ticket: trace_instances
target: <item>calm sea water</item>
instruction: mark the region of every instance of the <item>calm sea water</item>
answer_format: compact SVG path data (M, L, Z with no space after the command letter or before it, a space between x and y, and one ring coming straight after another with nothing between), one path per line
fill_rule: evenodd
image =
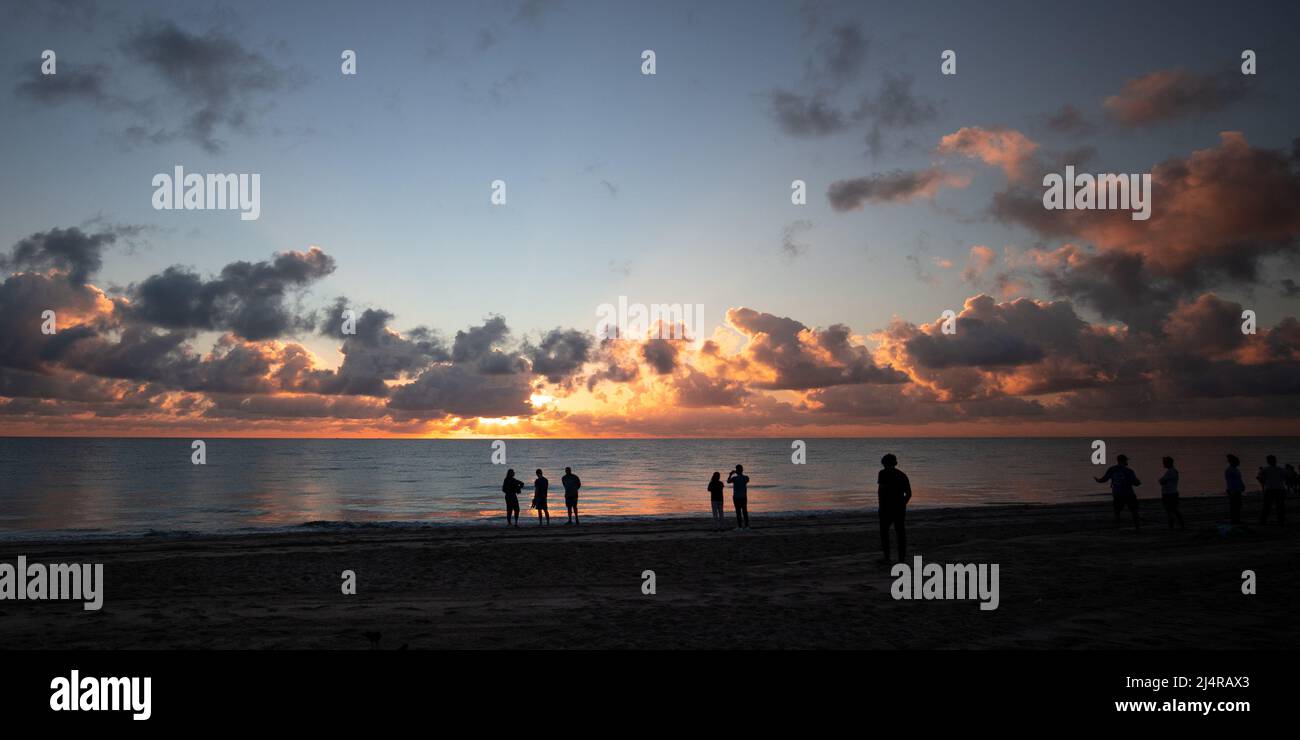
M0 438L0 538L26 538L56 534L134 534L156 532L213 532L358 523L414 524L477 521L496 524L503 515L501 484L507 466L493 465L489 440L207 440L207 465L192 465L189 439ZM790 440L507 440L507 462L529 486L522 498L525 517L534 469L542 467L552 484L551 510L564 518L559 479L568 464L582 477L581 512L599 518L651 515L708 515L706 484L711 473L742 463L751 477L750 508L755 513L873 508L877 464L882 453L895 452L912 481L918 506L1078 501L1109 494L1091 479L1105 468L1090 465L1091 439L807 439L807 464L792 465ZM1157 495L1161 455L1176 457L1185 496L1222 492L1223 453L1240 455L1248 483L1266 454L1277 454L1283 462L1300 463L1300 437L1277 438L1139 438L1107 440L1110 456L1125 452L1145 484L1140 495Z

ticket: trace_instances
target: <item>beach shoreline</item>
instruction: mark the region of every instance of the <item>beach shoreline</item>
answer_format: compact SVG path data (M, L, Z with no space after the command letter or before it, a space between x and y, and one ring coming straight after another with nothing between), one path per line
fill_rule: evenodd
M0 542L0 561L104 563L104 606L87 612L78 601L0 601L0 635L7 647L41 649L172 649L709 648L1093 648L1132 649L1297 648L1300 642L1289 624L1300 602L1300 536L1294 527L1258 526L1259 497L1248 497L1245 527L1227 530L1224 497L1184 498L1187 531L1168 531L1158 499L1142 499L1143 529L1114 528L1110 501L916 509L908 515L909 553L937 563L998 563L1001 569L999 606L984 612L974 600L894 600L890 567L880 563L878 518L871 510L787 515L753 513L753 530L715 532L706 511L698 517L652 517L564 526L562 513L546 528L526 516L518 530L484 523L403 528L356 526L228 535L154 536L81 540ZM1257 573L1258 594L1242 594L1242 573ZM342 593L343 571L355 573L356 594ZM644 572L654 571L655 594L643 593Z

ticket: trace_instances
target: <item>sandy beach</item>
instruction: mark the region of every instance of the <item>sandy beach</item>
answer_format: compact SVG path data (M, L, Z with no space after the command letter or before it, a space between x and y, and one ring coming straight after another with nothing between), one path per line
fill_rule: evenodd
M546 529L527 519L519 530L485 526L334 530L171 539L160 537L105 541L5 543L0 552L7 563L24 554L30 562L103 562L106 594L101 612L84 611L79 602L0 601L0 637L7 648L81 648L368 649L379 632L378 649L509 648L972 648L1297 648L1300 642L1293 624L1300 600L1300 529L1257 525L1258 497L1248 498L1245 528L1225 531L1226 502L1218 497L1183 500L1188 530L1169 532L1157 500L1142 500L1145 528L1114 530L1108 498L1082 504L914 510L908 514L909 553L939 563L999 563L1000 605L982 612L975 601L898 601L891 598L889 565L880 564L876 514L755 517L751 532L711 532L709 517L606 522L591 517L579 528L563 526L563 516ZM1242 570L1258 574L1258 594L1242 595ZM357 595L341 594L342 571L357 573ZM642 572L655 572L656 594L642 594Z

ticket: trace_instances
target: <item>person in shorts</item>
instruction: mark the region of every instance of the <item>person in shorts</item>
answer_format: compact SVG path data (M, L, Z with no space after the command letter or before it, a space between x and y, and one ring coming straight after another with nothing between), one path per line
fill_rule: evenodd
M501 487L505 496L507 511L507 525L517 527L520 508L518 496L525 484L515 477L514 469L509 469Z
M547 507L547 496L549 485L548 479L544 477L542 469L536 469L536 479L534 485L534 496L532 502L533 507L538 511L539 523L540 527L543 523L543 516L545 516L545 524L549 526L549 511Z
M561 480L564 491L564 499L569 519L566 523L566 526L579 524L577 504L578 504L578 494L581 484L579 477L572 473L571 467L565 467L565 474Z

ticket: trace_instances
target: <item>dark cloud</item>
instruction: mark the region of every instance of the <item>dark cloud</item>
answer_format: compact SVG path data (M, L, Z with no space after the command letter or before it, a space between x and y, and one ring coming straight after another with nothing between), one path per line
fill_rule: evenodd
M187 109L188 117L177 132L212 153L219 153L225 146L221 131L250 132L260 109L269 103L273 94L282 92L293 86L295 76L290 70L277 67L257 52L248 50L235 39L215 30L199 35L181 29L174 22L166 21L143 26L125 41L124 48L129 58L148 66L165 82L169 95ZM147 136L163 141L175 133L160 129ZM145 136L146 128L135 127L136 135Z
M1151 215L1147 221L1134 221L1127 210L1045 210L1041 191L1016 186L996 194L991 212L1002 221L1022 224L1044 238L1068 241L1058 249L1033 251L1033 271L1045 278L1055 295L1073 298L1099 310L1106 318L1116 318L1148 331L1156 327L1176 301L1196 295L1212 285L1231 284L1257 285L1261 280L1261 261L1273 256L1296 256L1300 249L1300 173L1285 151L1251 147L1240 132L1223 132L1217 147L1195 151L1187 157L1170 159L1152 168Z
M800 256L808 252L808 245L800 240L800 236L813 228L813 222L801 219L792 222L783 227L781 248L784 255L791 258Z
M926 170L916 171L896 170L853 179L836 181L828 187L827 196L832 208L840 212L859 209L866 203L904 202L919 197L931 197L941 187L946 185L955 186L961 184L953 176L938 168L931 168Z
M279 372L281 385L287 389L331 395L362 395L385 397L389 395L389 382L413 377L432 363L450 361L452 356L441 339L423 327L417 327L403 335L388 327L394 315L381 309L366 309L353 314L353 334L343 333L349 303L340 296L326 314L320 325L321 334L344 340L339 352L345 357L338 370L315 369L306 350L297 350L285 355Z
M1145 126L1222 110L1245 98L1249 91L1245 76L1234 72L1226 72L1219 74L1199 74L1180 69L1155 71L1127 81L1119 93L1105 99L1103 105L1112 119L1125 126Z
M1079 109L1073 105L1067 103L1058 110L1047 117L1046 122L1049 129L1061 133L1079 135L1091 133L1094 128Z
M677 403L683 407L694 408L725 406L738 406L750 393L743 383L723 378L714 378L693 368L688 368L686 373L674 379Z
M869 45L868 40L857 23L846 22L833 26L826 37L819 42L815 55L807 61L808 77L816 84L828 84L834 87L838 87L856 78L861 71L866 59Z
M907 341L907 350L922 367L936 369L960 366L989 367L1013 366L1037 362L1045 356L1043 349L1000 326L990 325L979 319L963 318L956 322L956 332L952 335L937 335L920 334Z
M783 132L792 136L808 138L824 136L844 130L850 126L851 122L844 112L837 108L822 94L806 96L778 89L769 93L770 112Z
M520 0L514 19L538 26L545 17L560 5L560 0Z
M388 403L388 408L420 416L503 417L510 416L526 416L533 412L528 400L532 391L526 375L484 375L456 364L448 365L435 365L424 371L413 381L394 389Z
M70 282L57 276L51 277L35 273L23 273L9 276L0 286L0 366L29 370L41 370L47 362L55 360L75 342L94 335L111 324L112 304L93 287ZM55 325L59 331L54 335L43 334L41 328L43 321L42 313L47 310L55 311Z
M454 339L452 350L452 361L458 364L475 366L478 371L486 374L501 375L525 372L529 369L523 358L516 354L499 349L509 339L510 331L503 317L491 316L480 326L457 332Z
M646 340L641 348L642 357L658 375L669 374L673 372L677 365L679 351L676 343L672 340L660 338Z
M21 98L44 105L58 105L70 102L85 102L97 107L108 109L120 107L121 101L108 92L107 82L111 75L111 68L102 64L89 65L81 68L70 67L61 61L57 73L52 75L41 74L39 68L23 65L27 73L26 78L15 86L15 94Z
M556 328L545 335L537 346L525 344L524 353L530 361L532 372L546 378L548 382L557 383L566 382L590 360L594 338L586 333L571 329L567 330Z
M205 280L193 271L174 266L146 279L131 289L132 304L128 312L132 318L169 329L229 330L246 339L261 340L313 328L314 324L310 317L297 314L285 303L289 292L303 289L334 271L335 261L316 246L305 252L292 251L278 254L271 260L253 263L242 261L228 264L215 279Z
M750 339L742 354L743 359L772 377L750 383L755 387L777 390L803 390L842 384L903 382L907 377L888 367L878 367L865 347L849 342L850 332L847 326L836 324L824 330L810 329L796 320L744 308L738 308L727 311L727 323Z
M863 99L857 116L866 119L879 126L889 128L900 128L911 127L930 122L939 116L939 108L936 102L917 96L912 90L913 80L909 77L887 73L876 96Z
M69 281L77 285L84 285L102 266L103 247L113 244L122 233L122 229L116 228L88 234L76 227L66 229L58 228L30 235L14 245L8 257L0 256L0 268L12 271L53 269L64 273Z

